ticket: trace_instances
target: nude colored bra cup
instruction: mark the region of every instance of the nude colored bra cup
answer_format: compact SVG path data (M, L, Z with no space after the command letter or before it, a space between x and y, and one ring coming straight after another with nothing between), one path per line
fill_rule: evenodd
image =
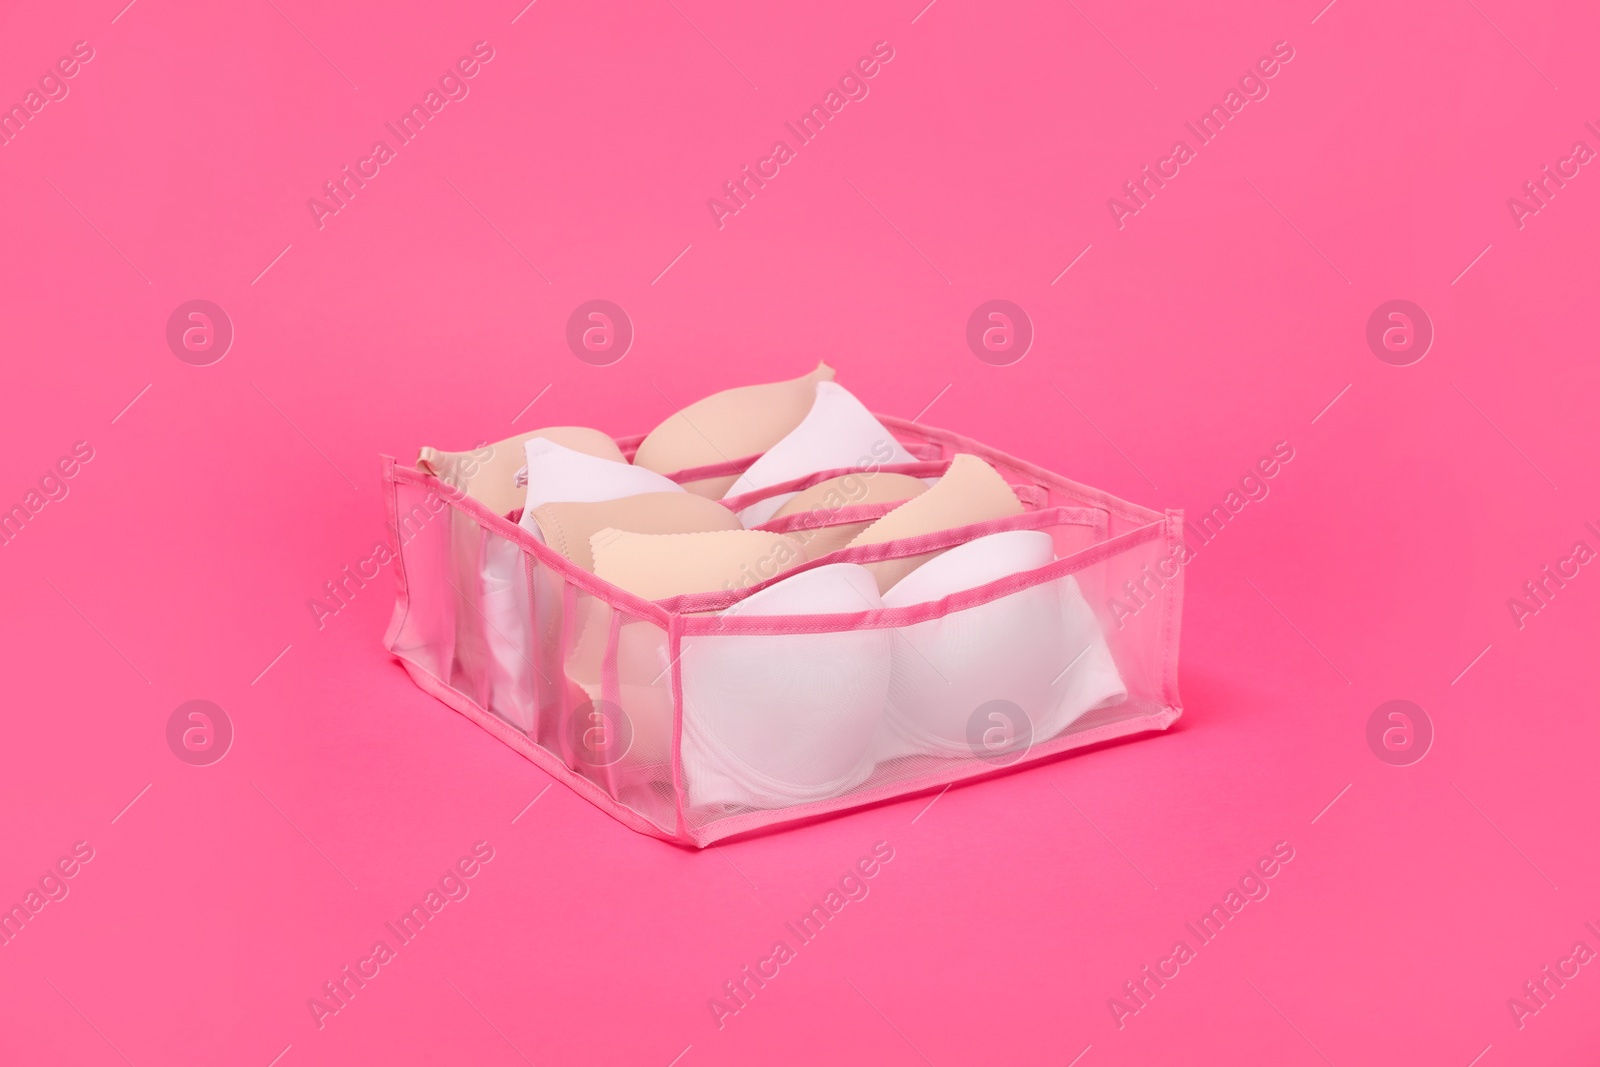
M843 468L863 469L887 464L914 462L914 458L857 398L833 381L817 382L813 404L801 423L757 459L729 488L728 495L736 495L771 486L820 471ZM775 494L741 510L740 517L746 526L756 526L766 521L794 494Z
M1121 702L1127 695L1098 623L1071 575L897 630L902 639L891 646L892 671L879 760L914 754L960 757L983 754L991 725L979 711L991 701L1009 701L1026 715L1030 726L1016 734L1020 746L1047 740L1089 710ZM1046 566L1054 559L1052 537L1043 531L1009 531L981 537L942 552L889 590L882 599L889 608L932 601L1012 575ZM1019 724L1007 720L1000 724L1015 729Z
M871 773L889 681L891 631L882 628L811 634L703 636L685 638L680 666L683 701L682 758L690 804L773 808L838 796L858 786ZM854 613L882 606L872 575L857 564L833 564L801 572L757 592L723 613L739 617L797 614Z
M594 559L590 539L600 531L608 528L640 534L672 534L743 529L737 516L717 502L681 490L649 493L596 502L549 502L534 508L530 514L546 544L585 570L594 571Z
M994 468L977 457L969 454L957 454L945 474L928 490L878 519L850 542L851 546L874 544L946 530L979 522L1021 514L1024 509L1014 492ZM927 554L866 564L878 581L880 589L886 591L936 555Z
M653 534L604 529L591 538L595 575L644 599L655 600L685 594L747 588L789 569L805 559L798 541L786 535L742 529L680 534Z
M773 514L772 520L808 512L837 513L840 509L867 504L887 504L908 500L923 493L928 487L922 480L906 475L879 471L862 471L826 480L794 495ZM790 535L801 542L808 559L814 559L845 546L871 524L873 520L789 531Z
M834 371L820 362L816 369L799 379L727 389L692 403L659 424L641 442L633 459L636 465L663 475L765 452L801 423L813 406L816 383L833 379ZM731 475L685 483L687 490L712 499L721 499L737 477Z
M599 431L583 427L550 427L515 436L468 452L442 452L426 446L419 451L417 467L460 489L501 515L522 505L524 493L515 483L515 474L525 463L525 443L536 438L548 440L571 450L615 462L626 462L623 454L612 439Z

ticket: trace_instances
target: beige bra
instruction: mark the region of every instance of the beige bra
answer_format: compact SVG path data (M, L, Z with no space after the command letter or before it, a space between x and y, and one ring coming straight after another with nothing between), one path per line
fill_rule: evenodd
M907 475L877 471L863 471L826 480L795 495L774 513L773 520L800 513L818 511L827 513L858 505L905 501L920 495L929 487L921 480ZM814 559L845 546L872 524L871 520L790 531L791 535L801 543L808 559Z
M584 570L595 571L595 562L591 539L601 531L609 529L638 534L681 534L742 529L737 516L717 502L686 492L662 492L643 494L599 502L553 502L534 508L532 517L548 545Z
M639 445L633 463L663 475L765 452L797 427L814 405L817 381L832 380L835 372L822 362L811 373L793 380L740 387L718 392L684 407L652 430ZM707 497L719 500L739 477L735 474L683 483L686 490Z
M799 541L786 535L742 529L694 533L658 534L602 529L591 538L595 575L644 599L655 600L678 595L746 588L772 577L804 561L805 556Z
M778 534L764 531L732 529L692 533L655 533L602 529L592 535L593 571L601 578L649 600L685 594L746 588L774 577L801 562L824 554L843 527ZM864 545L920 535L1021 513L1024 508L996 470L973 455L957 454L945 474L931 488L908 476L884 473L849 475L820 484L802 493L827 508L831 483L859 477L867 487L864 496L889 501L904 493L909 499L874 522L848 525L865 527L847 543ZM865 565L884 592L938 552ZM809 510L804 500L793 511ZM833 492L844 497L848 490L833 488Z
M874 544L945 530L989 520L1021 514L1024 509L1014 492L997 471L978 457L968 454L957 454L942 477L924 492L889 512L866 528L850 542L851 546ZM865 564L878 581L880 592L887 592L901 579L939 553L926 553L921 555Z

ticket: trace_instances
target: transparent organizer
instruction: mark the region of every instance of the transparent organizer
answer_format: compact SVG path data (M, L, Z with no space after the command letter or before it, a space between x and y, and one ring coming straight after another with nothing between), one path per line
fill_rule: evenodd
M1182 594L1182 512L1156 512L1092 489L947 431L878 415L917 462L874 467L921 477L937 477L957 453L975 454L1000 472L1024 504L1024 514L935 534L831 552L745 590L645 601L582 570L519 527L435 476L383 460L390 525L399 546L396 607L385 641L418 684L636 831L699 848L733 835L926 791L1113 739L1168 727L1180 714L1177 665ZM1010 529L1046 531L1056 560L928 603L807 615L740 615L741 599L807 569L916 556ZM758 528L790 533L875 518L894 505L847 505L777 520ZM736 511L762 498L853 472L835 469L723 501ZM672 474L679 483L743 470L756 456ZM630 458L642 437L617 440Z

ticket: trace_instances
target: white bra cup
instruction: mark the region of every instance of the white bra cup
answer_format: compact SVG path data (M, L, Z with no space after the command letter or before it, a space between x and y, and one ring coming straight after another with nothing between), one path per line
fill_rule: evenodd
M526 529L537 530L537 523L530 517L533 511L544 504L560 502L598 502L647 493L684 491L683 487L658 473L626 463L600 458L576 451L544 438L532 438L524 444L527 467L527 492L521 524Z
M850 391L832 381L817 381L814 401L804 421L751 465L728 490L727 497L771 486L823 470L847 468L864 469L895 463L914 463L914 458ZM783 493L762 500L740 511L740 519L747 528L766 522L794 493Z
M1053 542L1048 533L1034 530L1016 530L982 536L954 547L934 557L891 587L883 596L886 607L902 607L935 600L1027 570L1044 566L1055 560Z
M836 797L856 787L870 774L889 683L891 633L883 628L818 634L697 636L685 638L681 662L684 725L683 762L691 806L730 805L768 809ZM852 613L882 607L873 576L857 564L834 564L796 574L753 595L723 614L738 617L798 614Z
M889 705L878 759L910 755L970 756L969 723L975 710L991 700L1011 700L1029 716L1034 743L1055 735L1076 717L1116 694L1125 694L1099 627L1070 575L935 619L898 629L902 640L893 643ZM938 555L901 580L883 596L886 607L902 607L935 600L1015 574L1045 566L1054 559L1052 539L1044 531L1007 531L978 538ZM1087 644L1090 648L1063 674Z
M1127 700L1128 692L1118 670L1103 629L1075 579L1070 576L1060 583L1062 615L1066 623L1070 667L1055 685L1057 704L1046 730L1036 733L1036 740L1043 740L1062 730L1090 712L1119 705Z

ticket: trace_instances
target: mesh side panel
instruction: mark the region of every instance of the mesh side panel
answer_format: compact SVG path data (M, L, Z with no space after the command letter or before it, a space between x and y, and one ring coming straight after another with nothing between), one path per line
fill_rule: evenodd
M572 690L562 726L564 758L575 773L600 785L608 795L666 829L675 825L675 808L671 767L673 707L667 632L654 622L632 616L594 596L575 590L572 598L571 632L563 672Z
M632 617L568 584L562 575L507 538L452 507L428 487L401 480L394 485L405 587L390 642L393 651L558 760L572 776L595 784L608 798L631 809L669 834L676 823L671 780L672 701L664 630L651 621Z
M393 482L393 534L402 559L396 570L401 595L388 639L393 652L448 685L454 672L457 641L455 622L458 603L453 587L456 566L451 550L453 523L461 518L436 492L411 483ZM476 532L477 526L469 521L468 525Z

